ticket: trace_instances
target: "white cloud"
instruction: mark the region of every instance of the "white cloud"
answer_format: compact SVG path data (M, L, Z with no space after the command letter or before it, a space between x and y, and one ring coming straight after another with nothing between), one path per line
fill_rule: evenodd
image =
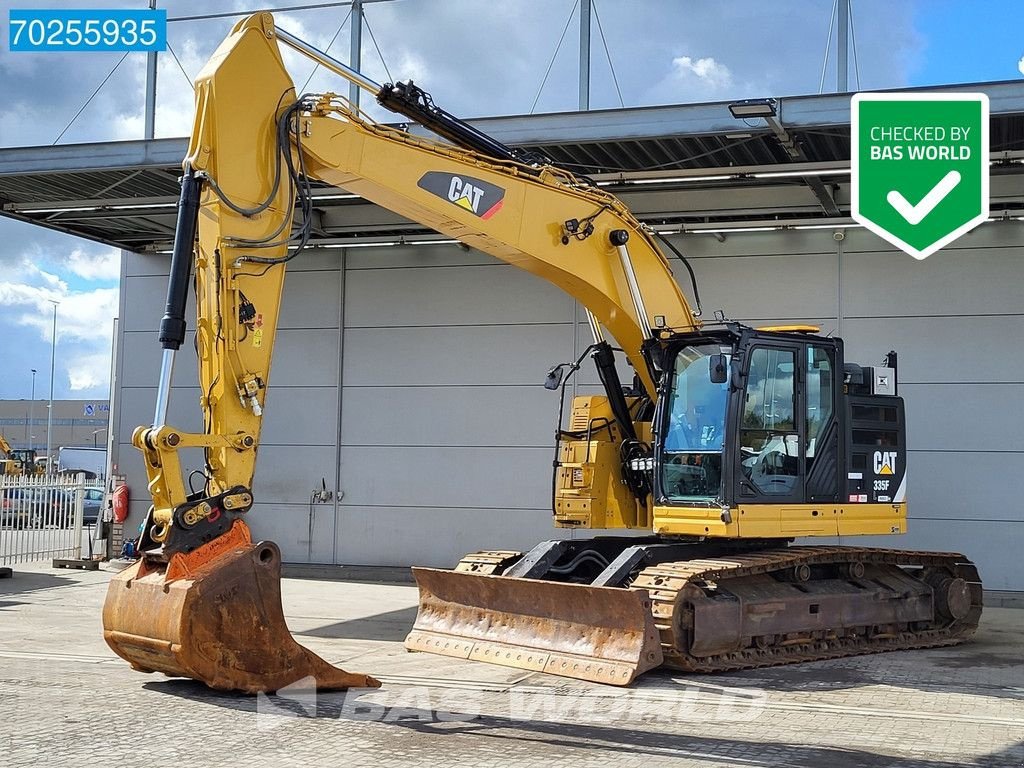
M91 353L73 353L65 358L69 383L69 389L75 392L109 386L109 378L110 356L109 352L95 352Z
M732 69L720 59L710 56L673 55L667 70L644 95L643 103L693 103L737 98L769 90L764 84L751 82L735 76Z
M53 329L53 301L59 302L57 309L58 374L68 389L76 391L106 387L109 383L109 355L112 339L112 319L118 312L118 287L100 287L90 290L75 290L58 277L42 269L27 258L5 272L6 279L0 282L0 322L27 329L31 335L21 340L24 346L38 350L42 346L48 347ZM111 259L106 254L92 255L77 251L70 256L70 272L90 280L110 280Z
M722 89L731 87L733 83L733 76L728 67L718 62L712 57L694 59L689 56L681 56L673 59L672 64L676 75L682 79L689 79L691 75L706 83L709 88Z
M26 261L21 269L8 272L9 276L16 280L20 277L27 279L36 278L35 282L42 282L43 285L32 285L25 283L4 281L0 283L0 306L27 306L43 308L49 300L59 300L67 290L67 284L58 277L42 270L30 262Z
M1018 69L1021 74L1024 75L1024 56L1022 56L1020 60L1018 62Z
M57 310L57 332L59 341L67 339L78 341L108 341L111 337L111 321L117 312L118 288L102 288L89 291L55 291L51 289L0 282L0 306L9 306L22 308L15 321L20 325L36 328L42 341L49 341L52 332L53 300L59 302Z
M57 275L45 271L32 262L26 262L26 271L31 275L35 275L41 280L50 288L59 293L67 290L67 284Z
M76 248L68 257L66 265L70 272L86 280L93 281L115 281L119 279L120 273L120 256L116 249L109 249L100 253L92 253Z

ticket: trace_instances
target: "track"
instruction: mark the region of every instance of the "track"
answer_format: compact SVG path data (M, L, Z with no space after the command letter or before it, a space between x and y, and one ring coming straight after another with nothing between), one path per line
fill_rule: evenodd
M652 599L652 610L661 638L666 666L689 672L711 673L833 658L886 651L954 645L968 638L976 630L982 609L982 589L976 567L959 554L842 547L791 547L726 558L702 559L668 563L643 569L630 587L647 589ZM755 635L746 633L761 618L785 607L781 601L771 602L771 594L752 608L733 593L746 590L756 595L759 578L771 590L780 576L812 595L813 600L843 599L841 594L829 587L845 583L875 590L876 603L893 614L907 613L912 620L861 624L848 621L818 629ZM711 637L724 607L730 617L739 616L736 647L716 653L707 653L706 648L729 644L727 639ZM924 605L934 588L937 595L934 616L924 620L905 611L912 598ZM703 647L706 652L692 653L694 647ZM834 578L816 578L823 573Z

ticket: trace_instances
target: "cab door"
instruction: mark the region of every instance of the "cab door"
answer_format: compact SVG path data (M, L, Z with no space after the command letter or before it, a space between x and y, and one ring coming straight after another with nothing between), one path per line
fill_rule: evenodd
M762 340L754 338L744 356L743 371L744 390L739 393L735 420L738 451L734 452L734 500L736 504L781 503L795 503L804 501L806 442L806 422L802 389L804 345Z
M791 343L754 337L750 342L743 363L744 390L740 392L734 413L738 449L733 470L734 501L738 504L812 504L838 501L842 491L840 485L844 456L841 404L843 359L841 348L836 340L812 338Z
M840 502L843 494L842 482L846 448L843 426L844 411L842 407L843 368L842 349L838 340L808 340L803 357L805 362L801 388L804 404L803 411L806 422L805 468L807 475L805 483L805 502L810 503Z

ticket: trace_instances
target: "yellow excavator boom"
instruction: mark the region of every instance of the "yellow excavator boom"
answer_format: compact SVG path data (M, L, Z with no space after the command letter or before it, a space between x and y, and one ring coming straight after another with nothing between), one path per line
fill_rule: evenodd
M186 159L167 310L161 328L164 357L154 423L136 429L132 443L144 454L153 506L143 526L140 563L112 580L104 611L105 637L113 649L138 669L193 677L217 687L268 691L311 673L323 688L376 684L372 677L327 671L321 660L286 636L277 590L266 588L279 574L280 552L271 543L253 543L243 515L253 504L252 482L287 261L293 256L293 200L309 178L334 184L556 284L588 307L596 336L604 325L621 345L647 392L654 396L653 378L641 350L654 329L693 329L697 321L649 233L617 199L559 169L499 160L371 122L334 94L299 102L279 52L277 31L270 13L259 13L239 22L196 78L196 116ZM189 434L166 423L166 406L175 350L184 342L184 292L193 269L204 432ZM190 447L203 450L205 486L198 494L186 490L179 452ZM256 629L263 641L247 644L237 627ZM237 597L223 604L217 598L227 590ZM270 649L282 643L288 652L271 654ZM621 245L612 244L612 231L620 232ZM566 231L567 221L577 222L577 231Z

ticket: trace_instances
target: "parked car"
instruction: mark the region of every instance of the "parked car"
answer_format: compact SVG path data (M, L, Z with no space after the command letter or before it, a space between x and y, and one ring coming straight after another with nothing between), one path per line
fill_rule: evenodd
M96 524L103 508L104 496L104 490L97 488L89 488L84 491L83 512L83 520L85 524Z
M32 528L56 526L63 528L69 527L74 524L75 504L75 491L55 488L11 488L0 492L0 525L21 528ZM94 488L86 488L83 495L83 525L95 524L99 518L104 503L104 493L102 489Z
M70 528L74 523L76 496L76 491L61 489L49 489L39 505L43 526L56 525L62 528ZM83 524L95 523L97 514L102 501L102 491L95 489L86 489L84 493L83 506Z
M3 491L0 495L0 525L22 528L31 527L39 521L35 516L35 502L36 498L35 489L23 488L11 488Z
M62 516L68 508L73 512L74 506L73 495L69 500L65 492L54 489L31 487L27 488L13 488L5 490L0 507L4 524L20 528L32 528L61 523Z
M75 507L75 492L58 489L50 489L45 492L44 497L40 502L39 507L42 518L41 522L45 526L55 525L61 528L70 528L74 521Z

